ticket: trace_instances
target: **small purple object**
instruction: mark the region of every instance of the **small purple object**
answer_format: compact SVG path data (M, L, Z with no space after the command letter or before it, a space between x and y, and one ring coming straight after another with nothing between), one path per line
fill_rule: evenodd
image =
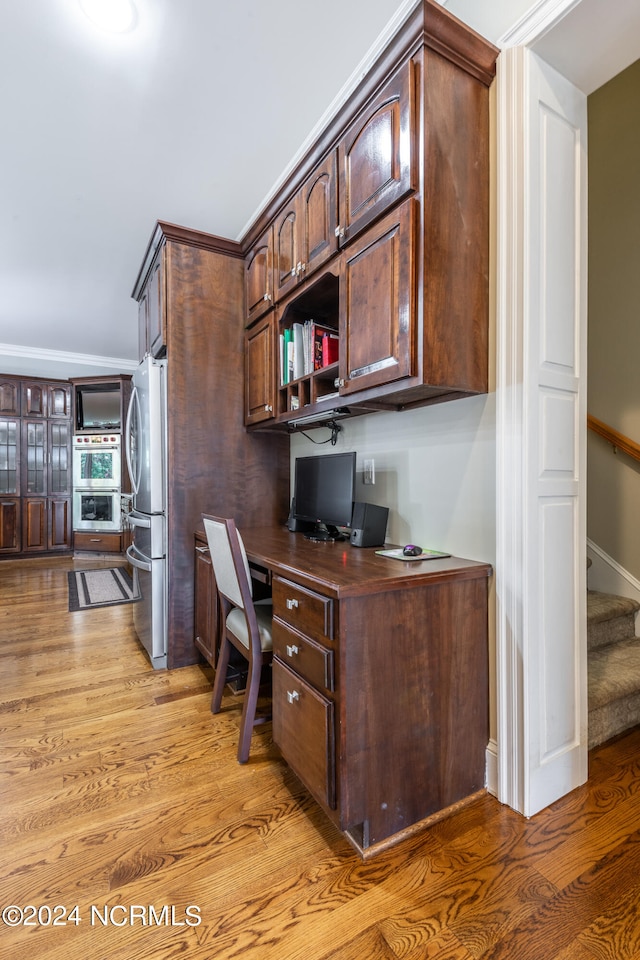
M403 556L409 556L416 557L421 555L423 551L421 547L416 545L411 544L407 544L403 549Z

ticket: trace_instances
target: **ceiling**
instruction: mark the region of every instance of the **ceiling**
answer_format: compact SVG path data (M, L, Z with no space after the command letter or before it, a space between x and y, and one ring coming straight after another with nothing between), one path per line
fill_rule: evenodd
M279 0L135 0L138 21L129 33L108 35L87 21L77 0L0 0L0 77L3 150L0 155L0 372L65 378L134 369L137 356L137 307L130 293L155 222L160 219L238 240L316 126L343 93L378 36L410 11L415 0L325 0L319 5ZM447 8L495 43L531 7L531 0L447 0ZM602 27L574 23L561 41L546 54L551 60L571 49L571 38L602 44ZM579 8L616 10L624 38L637 0L583 0Z

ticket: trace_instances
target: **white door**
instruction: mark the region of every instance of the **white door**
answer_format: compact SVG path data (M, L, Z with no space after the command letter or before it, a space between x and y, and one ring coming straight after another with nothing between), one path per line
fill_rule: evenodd
M498 314L499 364L497 378L498 489L497 610L498 734L498 797L528 817L587 779L586 596L586 286L587 120L585 95L525 47L506 50L499 59Z

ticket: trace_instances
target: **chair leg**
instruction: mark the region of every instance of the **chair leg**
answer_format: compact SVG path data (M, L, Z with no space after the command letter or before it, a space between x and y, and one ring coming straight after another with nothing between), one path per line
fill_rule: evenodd
M220 711L222 697L226 681L227 670L230 656L231 645L227 638L222 637L216 668L211 706L211 711L214 715Z
M250 663L250 670L247 687L245 693L240 728L240 734L237 757L239 763L247 763L253 730L261 679L262 665L261 660L254 659Z

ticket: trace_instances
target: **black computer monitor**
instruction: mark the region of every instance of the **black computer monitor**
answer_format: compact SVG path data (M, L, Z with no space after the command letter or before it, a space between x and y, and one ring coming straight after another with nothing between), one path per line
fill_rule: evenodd
M295 502L293 512L296 519L313 523L313 529L304 535L310 539L319 540L344 539L337 527L350 527L355 493L356 457L355 452L303 457L295 459L294 476L294 496Z

